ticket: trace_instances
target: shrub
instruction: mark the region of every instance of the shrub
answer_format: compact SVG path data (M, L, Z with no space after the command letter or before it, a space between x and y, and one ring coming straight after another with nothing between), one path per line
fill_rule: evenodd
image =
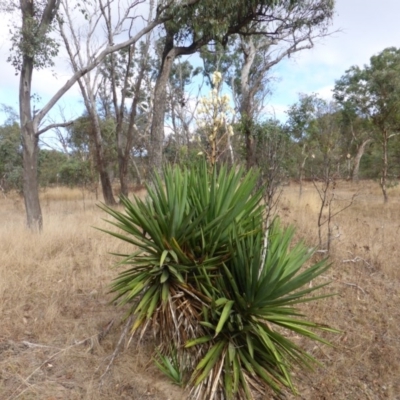
M308 295L322 286L306 287L309 282L329 267L325 260L303 269L312 254L301 242L292 248L293 228L283 229L277 219L264 233L261 191L255 192L257 175L253 170L246 174L242 169L233 169L229 172L225 167L209 172L205 163L193 169L165 168L163 181L159 176L149 188L146 200L121 198L126 212L120 212L106 206L101 207L114 218L111 222L120 231L108 233L135 246L136 251L122 256L120 264L126 268L111 285L120 306L129 305L128 314L137 316L131 330L142 335L151 327L159 337L158 357L159 361L174 360L174 376L180 376L191 388L193 398L212 399L252 398L252 391L263 391L267 386L279 392L283 386L295 391L290 374L290 368L294 363L311 367L315 360L283 334L287 330L327 344L309 328L332 331L329 327L304 320L296 308L296 304L317 299Z
M88 161L82 161L75 159L69 159L61 165L59 172L59 183L70 187L86 185L84 184L89 183L94 179L91 175L90 166Z

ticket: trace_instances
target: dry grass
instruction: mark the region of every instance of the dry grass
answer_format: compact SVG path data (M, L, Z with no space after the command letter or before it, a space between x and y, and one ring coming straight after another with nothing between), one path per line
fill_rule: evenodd
M100 219L106 215L95 207L95 199L79 190L53 189L42 194L45 228L42 235L34 235L24 229L23 203L17 198L0 199L0 399L180 399L187 397L166 381L150 363L151 338L147 338L139 346L135 343L120 352L111 369L100 386L101 378L123 330L122 311L110 306L106 287L117 272L109 268L115 260L106 252L131 250L116 240L92 228L105 225ZM360 184L358 188L344 182L336 189L340 199L348 199L359 189L360 193L351 208L335 217L337 239L332 244L331 258L334 266L321 280L332 280L326 291L336 291L338 295L304 307L305 313L315 320L327 323L342 330L342 334L328 336L336 347L332 349L303 343L324 365L313 373L296 372L302 399L400 399L400 303L399 299L400 261L400 247L397 240L400 229L400 189L391 190L391 201L384 207L379 189L375 183ZM301 200L296 185L285 188L280 205L280 214L285 223L295 223L298 227L298 234L312 244L317 243L316 219L319 205L315 190L311 185L306 187Z
M335 337L328 337L335 345L334 349L307 344L311 352L325 365L313 374L299 373L301 399L315 399L338 400L353 399L400 399L400 253L399 239L400 223L400 188L394 188L389 191L390 201L384 206L382 195L377 184L372 182L366 182L355 185L340 181L336 190L337 200L333 207L341 208L357 193L353 205L335 217L333 222L335 239L331 243L331 257L332 267L319 281L328 280L332 282L325 291L335 291L338 295L305 307L304 312L314 320L327 323L343 332ZM320 206L320 201L316 191L312 184L308 184L300 199L298 187L294 185L285 188L282 197L279 214L286 223L294 223L298 229L298 236L306 239L309 244L318 243L317 219Z
M0 199L0 399L168 399L177 399L180 393L161 376L149 362L150 349L146 339L140 347L134 344L119 354L109 374L99 383L123 329L122 312L109 305L110 297L107 286L116 274L110 267L115 260L107 252L129 250L112 238L92 228L107 225L100 220L106 215L95 206L95 201L86 193L84 204L81 191L58 190L45 192L42 200L45 230L41 235L32 234L24 228L24 216L21 203L18 198Z

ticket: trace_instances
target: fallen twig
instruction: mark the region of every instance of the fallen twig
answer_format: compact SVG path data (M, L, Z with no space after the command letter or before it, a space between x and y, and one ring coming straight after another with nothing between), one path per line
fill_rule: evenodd
M342 283L349 286L355 287L359 290L365 295L366 295L366 292L358 285L353 283L345 282L340 282Z
M359 290L365 295L367 295L366 294L365 290L358 285L354 283L347 282L341 281L337 279L323 275L321 275L319 276L326 279L330 279L335 282L336 282L349 286L355 287Z
M60 348L59 347L44 345L40 344L32 343L28 341L21 341L23 342L21 343L30 348L43 348L56 349L60 350Z
M94 339L101 341L109 331L115 320L111 320L108 324L104 330L83 340L78 341L73 344L61 349L57 347L34 343L26 341L22 341L22 344L30 348L39 348L60 349L49 357L34 370L29 376L25 378L21 377L23 384L22 384L18 386L16 390L6 399L9 400L16 400L17 399L31 386L29 382L30 378L38 372L41 368L47 364L56 357L66 351L74 347L88 343L90 341L92 344ZM24 383L28 387L26 388L16 395L16 394Z
M104 378L110 370L112 365L113 365L114 361L117 356L119 352L120 347L127 334L130 327L131 327L133 316L131 315L128 319L125 325L121 335L115 348L113 353L112 354L109 362L104 373L101 375L99 385L102 386L104 382Z
M101 342L109 332L112 327L114 324L114 319L112 319L106 326L98 335L98 339L100 343Z
M360 261L362 261L369 267L371 267L371 264L364 259L364 258L357 256L352 259L350 259L342 260L342 263L356 263Z

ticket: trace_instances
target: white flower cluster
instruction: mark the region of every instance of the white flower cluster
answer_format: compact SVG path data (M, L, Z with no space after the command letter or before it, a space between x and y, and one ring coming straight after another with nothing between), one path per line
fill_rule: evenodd
M205 133L211 147L210 158L215 163L215 155L219 152L218 147L223 146L228 146L230 142L230 137L234 134L232 125L227 122L231 119L230 117L234 114L234 110L231 106L231 97L226 93L221 95L222 81L222 74L217 71L212 74L212 81L214 88L210 91L209 95L199 99L199 104L197 108L197 125ZM199 155L204 154L201 151Z
M213 74L212 79L212 81L215 86L219 86L220 82L221 84L222 79L222 75L219 71L215 71Z
M231 97L227 94L220 95L220 84L222 80L222 75L219 71L213 73L212 81L215 86L211 91L209 96L200 98L199 103L200 104L197 108L197 113L201 119L197 122L200 127L204 127L207 125L218 125L225 124L228 119L228 114L233 114L234 110L231 106Z

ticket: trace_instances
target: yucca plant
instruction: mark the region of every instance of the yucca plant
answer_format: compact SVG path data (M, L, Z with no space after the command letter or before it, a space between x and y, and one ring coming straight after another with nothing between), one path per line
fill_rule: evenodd
M172 341L178 350L183 349L188 340L206 333L203 326L199 324L203 306L209 304L209 299L202 289L219 271L219 267L232 256L230 241L235 224L248 228L254 219L260 220L262 216L262 209L260 205L261 193L253 193L257 176L242 170L228 172L224 167L218 172L209 173L207 164L203 163L195 169L183 169L167 167L164 172L164 180L157 176L153 186L148 187L148 197L144 200L136 198L132 202L125 198L120 199L125 208L124 214L106 206L101 207L115 219L110 222L121 230L109 233L135 246L137 250L130 254L122 255L121 265L131 267L121 273L112 286L112 291L116 292L120 305L131 304L128 313L137 315L132 331L141 330L142 335L151 325L161 336L161 341L168 344Z
M154 358L154 361L158 369L172 381L175 385L182 386L184 385L184 375L181 369L181 364L177 354L177 350L172 346L171 347L166 355L162 354L157 348L156 350L156 354Z
M293 228L284 229L279 225L279 220L275 220L268 230L268 247L264 253L262 250L264 238L261 230L256 230L254 234L247 235L234 232L232 239L232 252L236 255L222 265L219 276L207 290L209 297L214 299L214 305L204 309L203 318L209 334L187 342L185 347L200 346L207 346L208 350L195 369L191 382L194 387L192 392L196 398L222 398L216 393L222 393L224 398L251 398L252 390L263 392L266 385L278 392L283 385L295 391L290 374L291 367L295 364L309 368L317 361L287 337L289 332L328 344L328 342L314 333L310 328L334 332L329 326L306 321L295 307L297 304L315 300L322 297L308 297L308 295L326 284L303 288L303 287L329 267L325 260L304 269L304 265L313 254L301 243L291 248L291 244L294 232Z
M328 268L325 260L303 269L312 254L302 243L292 248L293 229L283 229L277 220L270 226L266 239L260 192L255 192L257 174L253 171L246 174L240 169L228 171L225 166L210 172L205 162L194 169L166 168L162 179L158 176L149 188L146 200L121 198L126 211L120 212L106 206L101 207L113 217L112 224L119 228L119 232L107 232L135 246L133 254L125 254L119 264L128 267L116 278L111 287L120 306L129 305L127 315L136 315L132 330L142 335L151 327L159 338L158 366L168 365L163 361L174 360L173 373L184 370L193 397L200 399L251 398L254 391L263 391L267 386L278 392L283 387L294 388L290 375L290 368L294 363L311 367L314 359L286 336L288 331L327 343L309 329L314 328L331 331L327 326L305 321L295 307L297 303L318 299L308 295L322 286L306 287L309 282Z

